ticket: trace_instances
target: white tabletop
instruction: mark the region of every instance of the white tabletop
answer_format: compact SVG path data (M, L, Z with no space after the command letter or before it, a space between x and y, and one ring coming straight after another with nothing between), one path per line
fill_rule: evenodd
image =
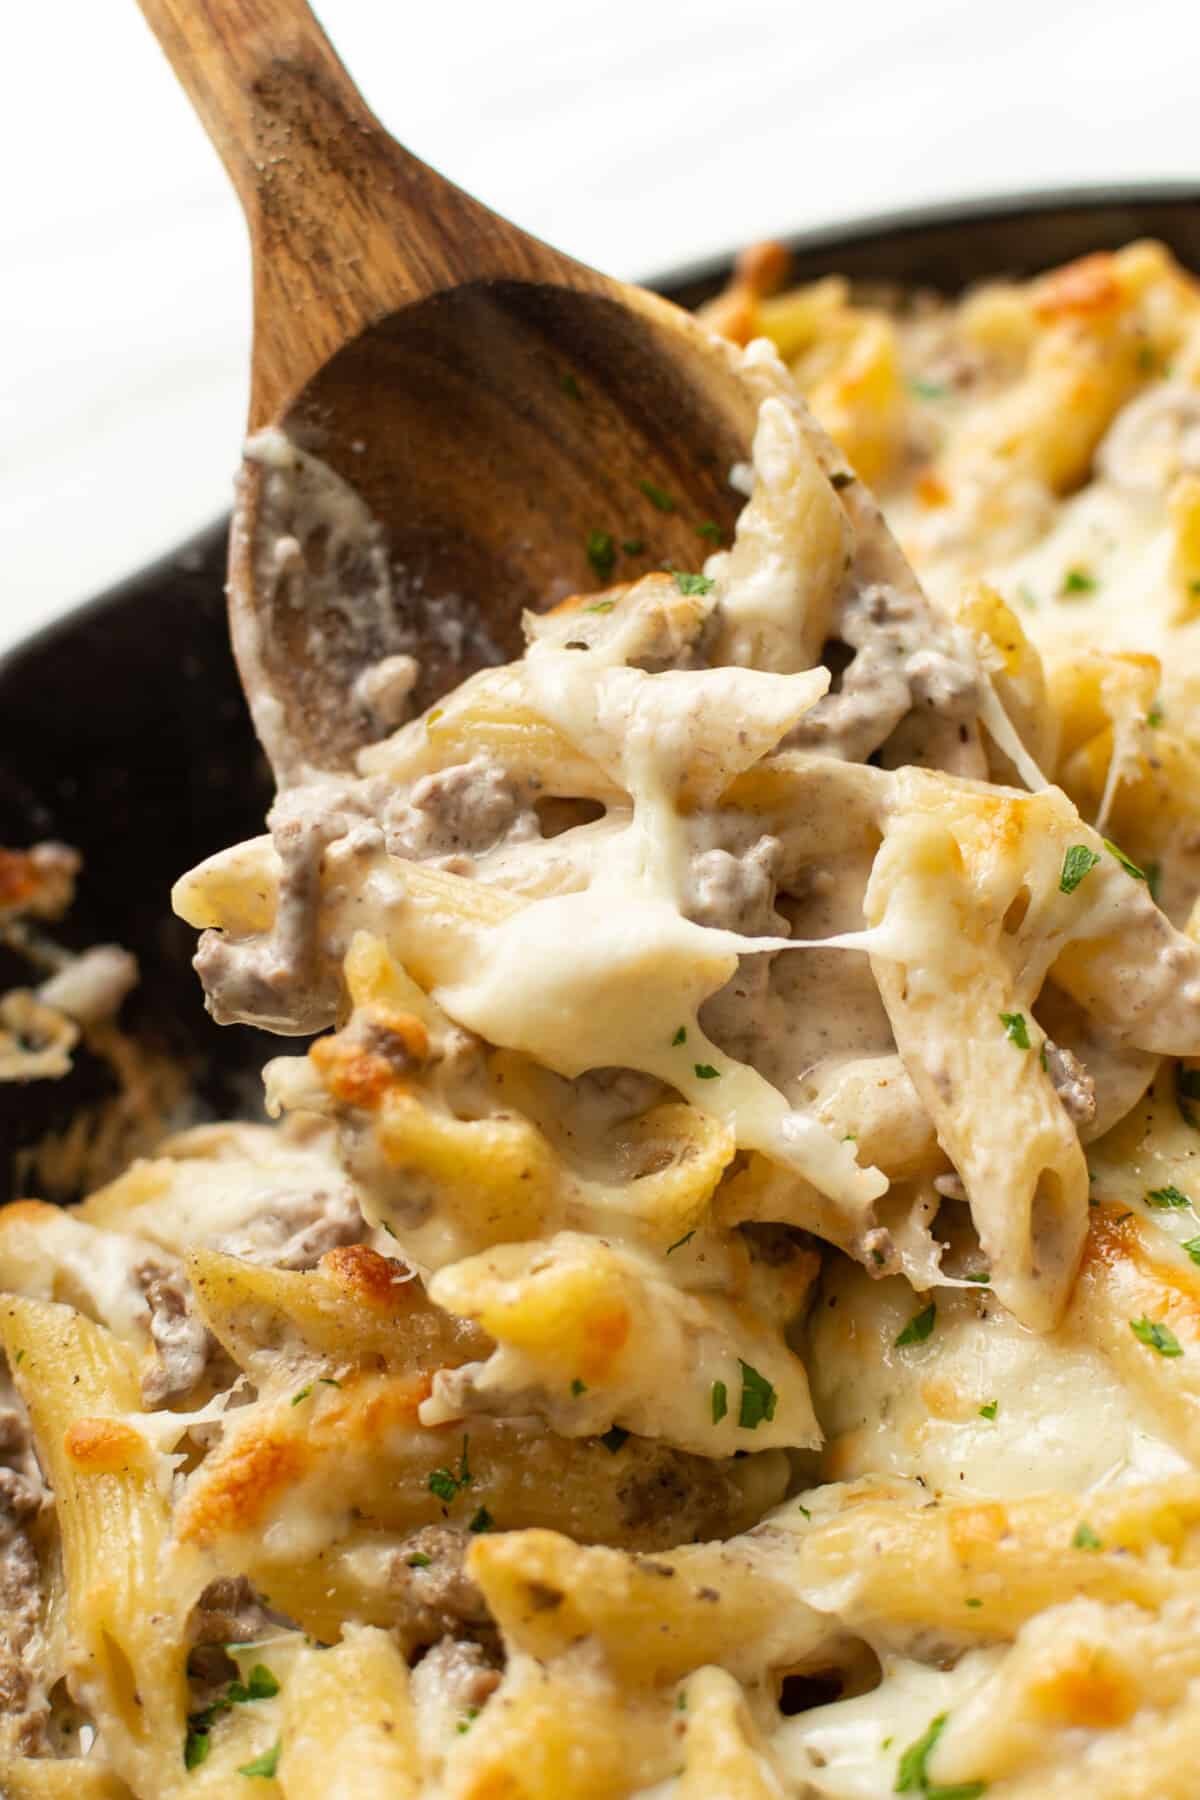
M917 203L1057 184L1200 175L1195 78L1200 19L1191 0L1144 0L1134 9L1107 0L1008 0L1002 9L946 0L866 0L842 9L791 0L471 0L432 6L389 0L318 0L321 18L380 118L417 152L519 224L622 276L653 272L745 239ZM10 23L0 155L7 176L0 237L0 648L183 539L226 506L245 402L249 323L247 254L231 190L132 0L41 0Z

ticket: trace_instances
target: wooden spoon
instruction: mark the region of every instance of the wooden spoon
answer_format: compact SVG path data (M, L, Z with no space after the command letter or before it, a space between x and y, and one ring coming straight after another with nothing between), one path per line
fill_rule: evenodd
M733 373L729 350L674 305L590 269L517 229L427 167L392 139L369 112L303 0L139 0L227 168L246 212L253 250L254 330L249 432L275 427L349 483L378 525L342 490L318 494L318 478L273 437L243 461L229 555L233 645L260 737L282 782L305 768L350 769L355 751L395 723L393 701L412 669L390 659L414 651L421 667L412 701L423 707L478 666L519 652L521 612L658 567L692 570L730 530L740 502L727 477L750 443L754 404ZM453 93L453 69L432 72Z

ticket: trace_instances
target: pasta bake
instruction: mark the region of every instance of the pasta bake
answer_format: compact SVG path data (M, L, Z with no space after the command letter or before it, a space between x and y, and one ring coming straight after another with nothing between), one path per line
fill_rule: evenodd
M679 502L650 475L587 544L597 586L525 621L526 648L413 714L414 666L395 656L365 690L390 716L351 774L289 766L264 833L181 876L173 904L201 934L195 962L213 1017L302 1041L265 1068L267 1123L193 1123L69 1209L31 1196L0 1212L0 1326L8 1383L0 1418L0 1790L7 1796L460 1800L977 1800L1187 1800L1200 1724L1200 1304L1200 286L1152 242L949 300L788 283L783 253L759 247L707 312L758 403L752 457L729 473L745 500L733 539L697 518L695 570L650 568L637 521ZM328 521L375 544L364 505L309 448L265 432L249 448L265 468L278 551L264 569L302 610L339 570Z

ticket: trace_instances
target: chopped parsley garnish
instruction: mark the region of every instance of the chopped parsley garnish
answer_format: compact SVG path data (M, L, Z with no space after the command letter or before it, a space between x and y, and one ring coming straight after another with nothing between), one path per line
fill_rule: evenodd
M290 1405L295 1406L311 1395L312 1391L312 1384L308 1384L291 1397Z
M981 1598L975 1597L967 1597L965 1603L968 1608L976 1609L981 1607L983 1603Z
M841 491L853 484L856 479L854 473L848 470L836 470L830 476L831 484L835 490Z
M687 1036L687 1031L685 1025L680 1025L671 1041L672 1047L680 1045L686 1042Z
M243 1765L239 1765L237 1772L248 1777L271 1778L275 1776L281 1750L281 1743L278 1739L272 1747L253 1760Z
M671 513L675 511L675 501L669 493L651 481L643 479L637 482L637 487L646 499L659 511L665 513Z
M1097 580L1082 566L1075 566L1065 571L1060 592L1064 595L1076 595L1094 592L1097 587Z
M1104 846L1127 873L1137 880L1146 880L1146 876L1143 870L1137 865L1111 840L1103 839Z
M587 1391L587 1386L579 1377L572 1379L571 1390L572 1395L577 1397L583 1394Z
M681 1691L677 1694L676 1706L676 1710L680 1712L686 1711L688 1702L686 1691Z
M1190 1101L1200 1101L1200 1070L1185 1068L1180 1062L1175 1065L1174 1083L1176 1103L1181 1116L1186 1124L1193 1129L1200 1130L1200 1119L1185 1102Z
M573 399L582 400L582 391L574 374L568 371L562 375L560 383L563 392Z
M1148 888L1152 899L1158 904L1160 900L1160 894L1162 874L1162 867L1160 862L1156 860L1147 862L1145 874Z
M431 727L444 716L444 709L440 708L435 708L426 715L425 723L427 727ZM389 1230L392 1236L396 1235L385 1222L385 1229Z
M1154 348L1148 344L1144 343L1138 346L1137 359L1137 367L1140 374L1152 374L1157 366L1157 358Z
M458 1483L454 1475L447 1468L437 1468L429 1474L427 1484L430 1491L439 1499L448 1504L456 1498L458 1491Z
M480 1506L469 1523L468 1528L471 1533L478 1534L485 1533L490 1530L494 1523L493 1517L486 1506Z
M1005 1029L1006 1035L1011 1043L1020 1050L1026 1051L1032 1048L1024 1015L1020 1012L1012 1013L1001 1012L998 1016Z
M464 1734L468 1732L472 1723L479 1715L479 1708L472 1706L466 1709L464 1718L457 1723L456 1730L458 1734Z
M1059 885L1060 891L1066 894L1073 893L1088 874L1100 861L1100 856L1087 845L1081 844L1069 846L1065 854Z
M1048 1055L1045 1041L1044 1040L1039 1050L1039 1061L1041 1069L1045 1072L1049 1073L1049 1068Z
M713 579L700 574L677 571L674 574L674 582L679 592L684 595L707 595L713 588L715 584Z
M725 1382L717 1380L712 1383L711 1392L711 1417L714 1425L720 1422L726 1415L728 1411L727 1388Z
M422 1568L430 1566L432 1559L427 1553L417 1552L409 1556L406 1560L408 1568Z
M1080 1521L1076 1528L1071 1541L1072 1548L1087 1551L1100 1551L1103 1547L1102 1540L1092 1527L1085 1521Z
M944 397L951 391L947 385L922 378L912 378L909 382L910 390L918 397L929 400L939 399Z
M710 1064L696 1063L694 1067L694 1073L697 1079L708 1080L719 1078L721 1072Z
M812 1515L810 1510L797 1501L796 1504L797 1509L807 1520L811 1521Z
M943 1712L933 1719L923 1735L906 1749L900 1757L893 1792L898 1794L909 1793L925 1796L927 1800L975 1800L986 1791L986 1785L982 1780L945 1786L933 1783L927 1771L928 1760L945 1728L950 1714Z
M225 1692L207 1707L189 1716L184 1749L185 1769L193 1769L205 1761L211 1748L210 1733L215 1720L222 1714L237 1705L275 1697L280 1692L280 1684L269 1668L260 1663L254 1665L244 1683L239 1678L231 1682Z
M932 1333L936 1318L936 1301L931 1301L928 1305L912 1317L907 1324L894 1340L895 1347L902 1347L926 1341Z
M1164 724L1165 713L1161 703L1156 702L1146 714L1146 725L1153 729L1159 728Z
M643 553L645 549L645 541L639 538L623 540L621 547L623 552L630 556L637 556Z
M630 1434L626 1429L614 1424L608 1431L601 1435L600 1441L611 1454L616 1454L626 1442Z
M598 530L591 530L588 535L586 548L587 558L592 568L601 580L607 580L612 574L616 558L616 548L614 539L610 533Z
M25 1351L22 1347L16 1353L14 1360L14 1366L19 1366L23 1360L25 1355Z
M668 1255L687 1244L695 1234L695 1227L686 1233L667 1248L666 1253Z
M1143 1315L1141 1319L1129 1322L1131 1330L1138 1339L1165 1357L1175 1357L1183 1354L1182 1347L1169 1327L1160 1321L1154 1321Z
M777 1396L773 1385L739 1357L739 1364L742 1374L742 1388L738 1423L742 1429L755 1429L762 1421L771 1422L775 1416Z
M990 1421L995 1421L998 1411L998 1400L992 1400L979 1407L979 1416Z
M990 1273L986 1271L967 1272L964 1277L966 1281L981 1285L990 1285Z
M609 600L603 600L589 605L584 609L587 613L604 614L611 612L615 606L615 601Z
M719 542L722 534L720 526L711 520L706 520L697 526L697 534L701 537L714 542Z
M1192 1204L1191 1199L1173 1184L1169 1184L1163 1187L1147 1191L1145 1198L1148 1204L1153 1207L1163 1209L1188 1207Z
M1181 1246L1194 1264L1200 1265L1200 1236L1182 1241Z
M342 1384L339 1379L322 1376L318 1378L321 1385L329 1385L335 1388L340 1388Z

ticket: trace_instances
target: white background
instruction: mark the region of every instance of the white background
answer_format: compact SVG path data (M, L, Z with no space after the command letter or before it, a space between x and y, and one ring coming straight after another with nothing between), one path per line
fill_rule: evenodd
M653 272L745 239L909 204L1053 184L1200 176L1196 71L1200 10L1182 0L1004 0L863 0L839 6L771 0L322 0L316 9L375 111L414 150L523 226L622 276ZM225 507L245 402L249 331L248 268L240 216L225 179L132 0L7 0L0 136L0 647L172 545Z

